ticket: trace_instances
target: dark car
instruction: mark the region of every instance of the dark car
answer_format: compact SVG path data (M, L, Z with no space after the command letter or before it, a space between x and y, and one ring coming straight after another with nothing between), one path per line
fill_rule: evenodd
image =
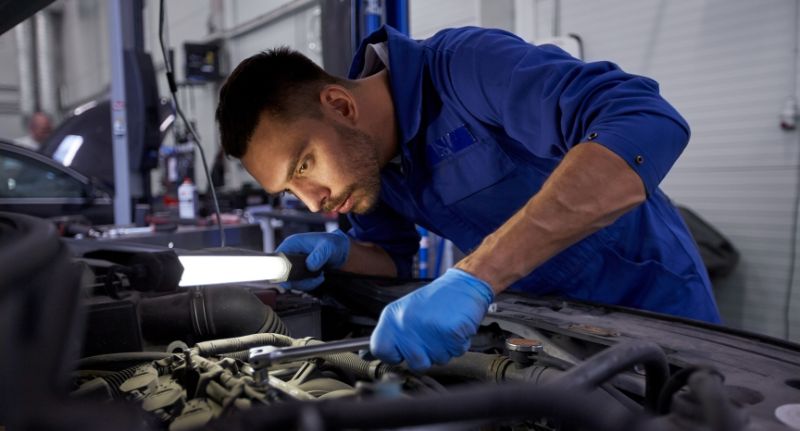
M114 167L110 102L106 99L97 99L74 109L71 115L65 118L43 144L40 153L55 160L62 160L66 157L70 157L70 167L101 182L108 187L114 187ZM154 117L147 127L151 130L145 141L129 139L130 163L131 172L150 171L157 163L160 144L171 129L175 118L170 100L165 99L159 100L156 95L153 109L157 111L153 113ZM81 145L72 145L75 139L80 139Z
M69 167L70 162L69 155L60 163L45 156L5 141L0 141L0 210L21 213L46 218L68 215L83 215L93 224L113 224L113 190L97 181L80 173ZM72 145L79 147L80 143L76 140Z

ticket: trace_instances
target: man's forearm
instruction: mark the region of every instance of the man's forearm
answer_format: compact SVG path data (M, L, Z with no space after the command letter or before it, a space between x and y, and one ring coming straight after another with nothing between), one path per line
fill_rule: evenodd
M646 196L644 186L638 175L616 154L596 143L583 143L570 150L539 192L528 201L526 205L491 235L487 236L477 249L455 266L466 271L489 283L496 293L501 291L536 268L554 255L596 231L611 224L620 216L645 200Z
M385 250L375 244L356 241L351 238L350 248L347 260L340 269L344 271L368 275L394 277L398 274L394 261Z

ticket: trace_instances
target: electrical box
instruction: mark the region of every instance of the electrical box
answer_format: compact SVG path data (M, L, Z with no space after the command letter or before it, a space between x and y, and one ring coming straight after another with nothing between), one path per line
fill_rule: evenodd
M219 45L213 43L208 44L184 43L185 63L185 76L187 81L195 83L215 82L222 79L223 75L220 69L220 64L219 53L220 49Z

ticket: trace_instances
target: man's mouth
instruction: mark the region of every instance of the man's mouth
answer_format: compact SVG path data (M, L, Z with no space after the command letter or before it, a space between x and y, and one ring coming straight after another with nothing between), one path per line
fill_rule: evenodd
M347 197L344 201L335 208L332 210L335 212L342 214L349 212L352 208L354 204L353 194L351 194L347 196Z

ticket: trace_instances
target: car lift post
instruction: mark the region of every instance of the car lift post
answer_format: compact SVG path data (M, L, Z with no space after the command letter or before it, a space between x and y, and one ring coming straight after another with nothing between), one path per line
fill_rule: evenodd
M109 17L111 76L111 115L115 189L114 200L114 221L116 225L127 225L131 223L131 195L130 184L128 176L130 171L127 120L124 61L125 33L124 26L128 26L124 16L126 0L109 0Z

